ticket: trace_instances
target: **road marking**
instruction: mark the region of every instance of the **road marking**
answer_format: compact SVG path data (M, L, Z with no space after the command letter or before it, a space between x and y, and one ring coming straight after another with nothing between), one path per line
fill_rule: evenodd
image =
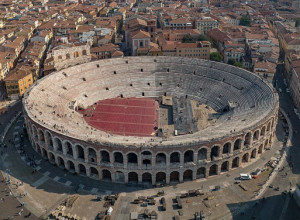
M98 192L98 189L96 188L92 188L91 193L95 194L96 193Z
M51 173L48 171L47 171L42 175L47 176L49 176Z
M61 177L58 176L54 177L53 181L54 180L55 181L59 181L60 178Z
M38 187L42 185L44 183L49 179L47 176L45 176L41 177L39 180L35 181L32 185L35 187Z
M67 186L69 186L73 183L71 181L67 181L65 184Z

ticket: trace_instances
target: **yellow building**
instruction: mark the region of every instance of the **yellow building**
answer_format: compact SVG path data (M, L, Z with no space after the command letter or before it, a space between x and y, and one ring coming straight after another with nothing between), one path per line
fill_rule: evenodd
M15 69L9 73L9 74L5 79L6 91L8 96L11 97L18 96L22 96L25 92L34 82L33 75L30 67L24 66L22 66L22 69Z
M204 59L209 60L210 58L210 53L211 43L208 41L198 41L195 43L181 43L177 45L176 50L176 56L186 57Z
M196 21L196 27L198 31L199 31L201 35L206 35L208 31L219 27L218 21L210 17L202 17L201 19Z

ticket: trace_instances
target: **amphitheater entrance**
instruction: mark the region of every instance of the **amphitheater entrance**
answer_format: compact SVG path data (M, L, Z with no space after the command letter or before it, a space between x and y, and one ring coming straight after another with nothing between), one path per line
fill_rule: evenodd
M115 174L115 181L118 182L124 183L125 181L125 177L124 173L120 171L116 171Z
M170 163L180 163L180 154L177 152L173 152L170 156Z
M163 172L158 172L156 175L156 183L166 183L166 174Z
M72 161L68 161L67 164L69 171L69 172L73 172L74 174L75 170L75 166L73 162Z
M256 158L257 152L256 148L255 150L254 148L251 153L251 158L254 158L252 159Z
M95 179L99 179L99 175L98 171L95 167L91 167L90 170L90 177L94 178Z
M79 170L79 174L84 175L86 175L86 169L84 165L80 164L78 166Z
M67 141L65 144L67 152L67 155L73 157L73 153L72 144L71 146L70 142Z
M204 167L202 167L198 169L196 174L196 178L198 179L201 178L205 178L206 172L206 168Z
M150 184L151 186L152 182L152 175L149 173L143 173L142 176L142 182L145 184Z
M217 175L218 166L215 164L211 166L209 172L209 176Z
M207 158L207 149L205 148L203 148L199 150L198 153L198 160L206 160Z
M243 155L242 159L242 163L245 163L249 162L249 153L247 153Z
M178 171L174 171L170 173L170 182L175 183L179 183L179 175L180 175Z
M186 170L183 174L183 179L184 181L188 181L193 180L193 171L191 170Z
M63 159L61 157L57 157L57 161L58 165L57 163L58 167L59 167L63 169L65 168L65 164Z
M229 171L229 163L230 162L226 161L222 163L221 168L221 172L225 172Z
M104 169L103 171L102 169L102 179L107 181L111 181L111 172L108 170Z
M138 174L134 172L130 172L128 175L128 182L131 183L138 183Z
M237 157L233 159L232 164L232 168L236 168L239 167L239 162L240 158L238 157Z
M194 154L192 150L189 150L185 152L184 155L184 163L186 163L193 162Z
M108 152L103 150L103 152L102 150L100 154L101 156L101 162L104 163L110 163L110 157Z
M211 150L211 161L214 161L218 156L219 158L219 153L220 147L218 146L214 146Z

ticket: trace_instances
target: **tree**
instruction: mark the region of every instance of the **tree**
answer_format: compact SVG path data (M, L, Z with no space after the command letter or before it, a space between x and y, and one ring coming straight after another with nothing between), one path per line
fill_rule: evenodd
M235 59L231 59L233 58L229 59L228 60L228 64L230 65L234 65L235 61Z
M249 15L244 15L241 17L240 24L242 26L250 26L251 24L251 19Z
M183 40L182 38L182 43L195 43L196 41L197 40L192 37L193 36L188 35L184 35Z
M210 55L210 60L219 62L222 61L222 55L218 52L212 52Z
M243 64L242 63L237 61L237 60L231 58L231 59L228 60L228 64L231 65L238 67L243 68Z
M209 38L207 36L201 35L200 35L197 40L200 41L209 41Z
M295 22L295 27L300 27L300 18L297 18Z

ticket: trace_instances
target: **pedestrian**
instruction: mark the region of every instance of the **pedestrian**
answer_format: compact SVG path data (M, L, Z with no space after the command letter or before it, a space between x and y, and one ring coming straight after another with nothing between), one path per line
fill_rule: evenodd
M21 205L22 206L24 207L25 206L25 202L22 202Z
M9 195L10 196L12 196L12 192L10 190Z

